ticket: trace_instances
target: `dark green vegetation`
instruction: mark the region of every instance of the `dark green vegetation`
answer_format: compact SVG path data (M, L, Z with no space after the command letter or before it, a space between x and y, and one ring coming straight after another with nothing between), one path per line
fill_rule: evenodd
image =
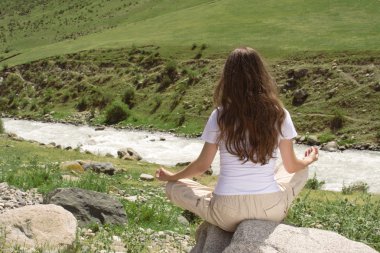
M0 117L0 134L4 133L4 128L2 119Z
M3 69L0 74L4 79L0 89L0 110L12 115L19 115L37 119L50 118L70 121L84 117L89 123L96 124L102 123L149 127L195 135L201 132L209 114L213 107L212 96L214 86L218 79L225 59L198 59L176 60L161 56L157 47L148 46L140 48L93 50L58 57L54 57ZM313 134L319 136L321 143L337 139L339 144L362 143L378 143L379 139L377 135L380 128L380 92L375 89L380 76L380 54L356 54L336 53L334 54L306 54L301 57L293 56L284 60L270 61L271 71L278 84L282 101L291 113L299 134Z
M113 158L99 157L93 155L80 153L74 150L68 151L53 148L41 147L33 143L15 141L0 135L0 182L5 181L24 190L37 187L38 191L44 194L58 187L76 187L114 194L123 191L131 195L149 196L146 202L129 202L120 198L128 215L128 225L124 227L107 226L101 227L94 225L89 227L97 234L88 241L77 241L75 245L75 252L80 252L87 245L94 245L99 250L104 249L110 242L109 237L116 235L120 236L130 252L146 252L150 239L141 232L141 228L157 231L169 230L176 231L181 234L193 233L200 221L195 218L195 223L191 223L190 230L178 222L177 218L182 211L166 201L162 187L162 183L156 181L152 182L142 182L138 180L140 173L154 174L156 166L148 163L125 161ZM343 195L342 193L305 189L293 204L285 222L291 224L299 226L320 228L337 232L351 239L363 242L380 251L379 230L380 222L378 218L380 214L380 196L355 192L350 195ZM62 179L62 175L69 173L59 169L58 165L61 161L77 159L103 161L112 163L122 170L113 176L95 174L89 171L82 174L70 174L79 177L79 181L68 181ZM198 178L201 183L211 185L215 182L215 177L203 176Z

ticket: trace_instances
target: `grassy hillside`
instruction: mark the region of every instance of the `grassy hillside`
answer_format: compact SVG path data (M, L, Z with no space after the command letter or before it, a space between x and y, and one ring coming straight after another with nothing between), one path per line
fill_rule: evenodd
M207 55L224 54L236 45L246 44L256 47L270 58L277 58L293 53L307 51L339 51L344 50L357 51L378 50L380 23L378 18L379 2L374 0L354 1L341 0L303 1L299 0L269 1L230 0L208 1L193 0L185 1L163 0L146 0L142 1L120 0L69 1L45 0L22 1L2 0L0 6L0 58L15 56L2 62L10 65L22 63L46 57L102 47L116 48L130 46L134 44L138 46L152 44L160 46L160 52L165 55L188 58L190 55L187 50L194 43L201 44L206 43L209 47Z
M66 121L96 124L114 124L120 121L118 125L160 129L195 135L200 133L213 107L212 96L214 86L219 77L224 59L192 59L208 48L201 50L202 44L195 48L189 47L186 54L193 54L193 58L180 60L161 56L157 47L132 48L83 51L79 53L49 58L30 63L7 68L0 72L0 76L4 79L0 88L0 110L11 115L19 115L29 118ZM291 113L299 134L308 135L317 135L322 142L336 139L341 145L357 143L380 143L380 96L378 80L380 79L380 54L354 54L336 53L334 54L305 54L271 62L271 71L278 84L282 101ZM300 92L307 94L305 100L300 102L295 101L295 95ZM119 112L111 112L117 107L124 111L121 118Z

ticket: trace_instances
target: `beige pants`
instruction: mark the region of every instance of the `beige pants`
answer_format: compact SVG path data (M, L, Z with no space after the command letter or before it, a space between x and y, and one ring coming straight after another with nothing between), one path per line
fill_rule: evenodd
M289 207L294 198L301 191L307 180L308 176L308 168L293 174L287 173L282 164L277 167L275 178L280 187L281 191L272 193L245 195L237 195L225 196L214 194L212 188L207 187L189 179L182 179L175 182L168 182L166 186L166 193L168 197L175 205L188 210L196 214L205 220L227 231L234 232L241 221L248 219L255 219L268 220L280 222L285 218Z

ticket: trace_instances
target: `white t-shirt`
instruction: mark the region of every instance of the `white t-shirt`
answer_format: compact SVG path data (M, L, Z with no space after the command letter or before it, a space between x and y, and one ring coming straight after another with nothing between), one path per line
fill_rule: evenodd
M234 195L257 194L268 193L280 191L280 189L274 177L275 167L278 151L274 150L274 158L271 158L268 163L264 165L253 163L250 160L244 163L236 156L228 152L222 140L219 144L220 160L220 172L217 184L215 188L214 193L218 195ZM201 138L206 142L216 144L218 136L220 132L219 127L217 123L218 111L215 109L209 118ZM284 110L286 115L281 129L282 131L282 136L279 136L279 140L284 139L291 139L297 136L297 134L289 113L285 108Z

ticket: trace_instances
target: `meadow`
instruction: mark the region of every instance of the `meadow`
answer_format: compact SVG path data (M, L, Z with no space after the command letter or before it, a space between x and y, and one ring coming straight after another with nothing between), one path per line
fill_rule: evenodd
M167 201L163 189L163 183L158 181L146 182L139 180L139 174L144 173L153 174L158 165L143 162L127 161L109 157L103 157L82 153L75 150L64 150L42 146L36 143L32 143L10 139L5 135L0 135L0 182L7 182L11 185L24 190L37 188L40 193L45 194L59 187L75 187L107 193L118 198L122 202L128 216L128 225L123 227L117 226L110 226L100 227L94 224L80 230L76 244L67 252L81 252L91 245L95 251L109 249L112 236L116 235L121 237L129 252L150 252L148 246L152 245L153 241L146 232L149 228L154 233L161 231L172 231L180 235L190 235L190 244L194 244L194 232L201 221L198 217L192 219L189 226L184 225L178 221L177 217L184 214L180 208L176 207ZM312 227L334 231L351 239L363 242L380 251L379 217L380 213L380 196L366 193L365 191L357 191L347 194L319 190L312 178L308 185L294 202L284 223L305 227ZM100 175L90 171L80 174L70 171L61 170L59 164L63 161L78 159L111 162L119 169L118 173L112 176L104 174ZM117 195L118 192L123 192L128 195L135 195L146 198L145 201L130 202ZM215 184L216 177L203 175L196 178L199 182L211 186ZM63 179L63 175L69 175L80 178L78 181L68 181ZM87 238L83 235L88 228L95 232L95 236ZM176 247L180 253L186 250L175 244L170 246ZM173 171L180 167L172 167ZM86 240L80 240L81 235Z
M61 2L57 0L29 2L6 0L0 3L1 14L0 19L0 57L4 58L19 54L1 63L13 65L53 56L100 48L114 48L149 45L156 45L160 47L160 53L177 58L187 58L193 55L186 50L194 44L208 44L209 50L204 54L208 57L224 55L233 48L240 45L249 45L258 49L269 58L275 59L301 52L378 51L380 23L377 17L379 10L378 2L373 0L357 1L352 0L294 1L289 0L281 1L213 0L205 1L195 0L178 2L173 0L150 0L140 1L120 0L70 1Z

